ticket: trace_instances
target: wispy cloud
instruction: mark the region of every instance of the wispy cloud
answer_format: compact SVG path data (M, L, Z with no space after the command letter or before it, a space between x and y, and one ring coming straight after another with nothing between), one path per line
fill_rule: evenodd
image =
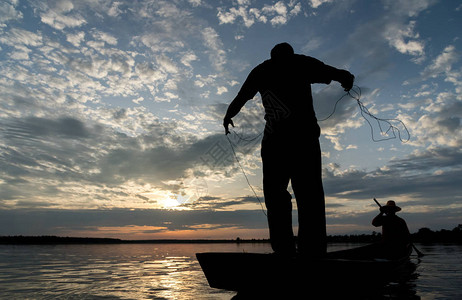
M282 1L278 1L272 5L267 4L260 8L251 6L251 1L238 1L237 6L233 6L229 8L224 8L222 7L218 8L218 12L217 16L221 24L232 24L241 18L245 27L250 27L256 23L256 22L269 23L274 26L283 25L287 23L289 19L297 15L301 12L301 4L297 1L290 1L290 3L286 3Z
M203 39L208 49L207 53L212 64L216 70L221 71L223 70L223 67L226 62L226 53L223 48L223 45L219 36L215 30L210 27L204 29L202 35Z
M461 55L456 49L454 45L448 45L441 54L440 54L433 60L431 64L427 65L421 73L423 79L434 78L441 75L449 75L452 70L452 65L460 60Z
M13 0L5 0L7 1L3 1L0 5L0 27L4 27L7 25L3 22L7 22L13 20L19 20L23 18L23 13L15 8L18 4L17 1Z
M46 24L56 29L61 30L67 27L79 27L87 22L79 13L74 11L74 6L72 2L63 0L64 1L56 1L50 6L44 3L39 4L39 6L42 11L40 14L41 21Z
M129 211L117 209L113 210L49 210L45 211L25 209L24 210L0 211L2 229L0 231L0 235L17 235L27 232L32 235L65 235L71 232L87 233L93 236L108 234L120 236L131 239L141 236L148 236L155 237L154 233L188 232L189 236L192 236L191 231L200 233L203 238L211 235L208 231L219 228L228 229L232 232L238 232L243 229L267 231L265 216L259 211L243 211L227 212L198 210L194 211L144 210ZM11 224L15 224L14 230L3 231L6 225L11 229Z

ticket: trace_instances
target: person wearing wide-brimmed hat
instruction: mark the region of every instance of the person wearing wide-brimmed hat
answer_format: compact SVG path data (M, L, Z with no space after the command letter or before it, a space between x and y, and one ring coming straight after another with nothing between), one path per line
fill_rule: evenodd
M389 200L386 205L380 207L380 213L372 221L372 225L376 227L382 226L382 245L384 250L388 256L399 256L404 253L411 241L410 237L410 233L405 220L397 216L395 212L401 211L400 207L396 205L395 201Z

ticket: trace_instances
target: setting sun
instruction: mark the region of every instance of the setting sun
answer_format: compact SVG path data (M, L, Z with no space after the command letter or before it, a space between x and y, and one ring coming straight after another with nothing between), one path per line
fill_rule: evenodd
M163 199L158 201L158 202L161 207L161 208L166 209L173 209L178 208L178 207L181 203L176 199L170 198L167 198Z

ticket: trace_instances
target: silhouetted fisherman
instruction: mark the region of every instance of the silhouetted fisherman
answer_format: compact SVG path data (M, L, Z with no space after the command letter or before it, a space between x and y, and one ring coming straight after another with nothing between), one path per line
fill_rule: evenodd
M223 122L225 133L229 134L229 125L234 126L232 119L237 114L247 101L251 99L259 92L264 106L266 123L261 152L263 167L263 186L269 226L271 244L275 253L291 255L296 252L292 223L292 210L291 195L287 190L290 179L297 203L299 229L298 234L298 249L299 253L321 256L326 253L326 233L325 202L321 174L321 152L319 142L320 131L314 111L310 84L317 83L329 84L333 80L340 82L345 91L351 90L355 77L346 70L337 69L309 56L294 54L293 48L287 43L280 43L271 50L271 59L265 61L252 70L236 96L229 106Z
M372 225L376 227L382 226L382 240L380 244L382 256L389 258L398 258L407 255L407 252L411 243L411 236L405 220L397 216L396 213L402 209L396 205L395 201L389 200L386 205L380 207L380 212L372 221Z

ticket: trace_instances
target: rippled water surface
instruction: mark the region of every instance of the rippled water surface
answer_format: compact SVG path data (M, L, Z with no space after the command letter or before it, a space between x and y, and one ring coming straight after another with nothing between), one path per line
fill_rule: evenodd
M417 271L416 269L417 278L414 283L417 294L423 299L447 299L462 300L462 245L419 245L419 250L426 254L418 262Z
M32 245L22 246L0 245L0 299L231 299L235 293L210 288L195 257L196 252L223 251L270 252L268 244L121 244L117 245ZM440 245L422 246L418 248L427 255L421 259L411 258L417 266L414 276L406 283L406 288L422 299L462 299L462 245ZM330 250L351 247L353 245L332 245Z

